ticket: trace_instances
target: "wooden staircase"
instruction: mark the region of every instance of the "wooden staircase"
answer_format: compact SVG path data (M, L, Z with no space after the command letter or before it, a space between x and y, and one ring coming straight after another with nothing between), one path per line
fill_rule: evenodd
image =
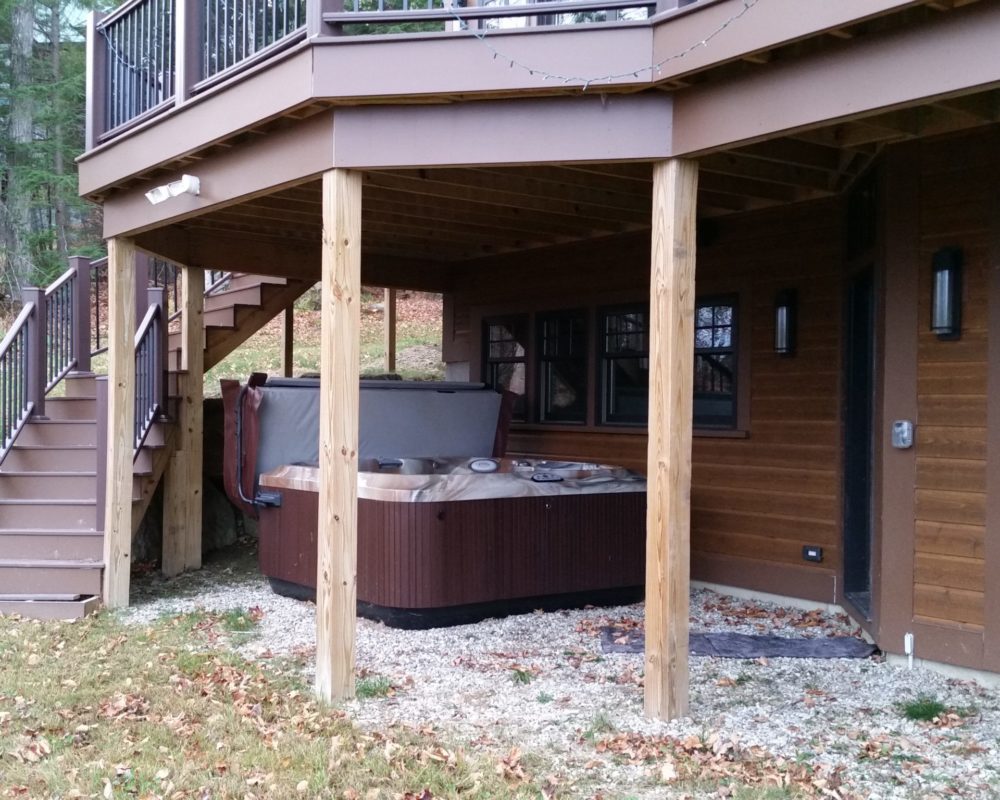
M65 396L45 398L46 418L29 418L0 466L0 614L15 613L34 618L65 619L84 616L98 606L102 588L103 533L98 528L97 424L96 375L71 373L64 378ZM300 296L310 285L305 282L234 273L224 285L213 290L205 299L205 370L210 369ZM172 424L169 412L155 424L133 464L133 532L137 528L172 451ZM170 372L176 375L180 361L180 334L168 335L166 363Z

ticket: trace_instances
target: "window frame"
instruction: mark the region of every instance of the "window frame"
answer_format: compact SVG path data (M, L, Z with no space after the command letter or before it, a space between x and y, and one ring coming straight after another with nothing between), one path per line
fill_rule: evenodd
M536 377L534 407L536 422L547 425L565 425L576 426L587 425L591 411L589 398L592 366L590 338L591 332L591 310L587 307L573 307L540 311L535 314L535 371ZM583 401L582 413L576 418L554 418L545 412L549 402L546 395L549 385L547 370L547 365L556 362L578 362L583 383L579 390L579 395ZM579 355L571 353L567 355L549 356L546 352L546 338L545 329L546 323L555 320L578 320L582 327L582 331L577 338L572 331L569 335L572 347L573 339L578 338L582 351Z
M650 309L648 303L635 303L598 307L597 312L596 336L597 340L595 349L597 385L595 417L597 425L611 427L648 428L648 401L645 414L641 419L636 416L632 418L612 419L611 404L611 381L613 374L611 367L614 361L626 359L645 358L647 362L647 386L649 366ZM642 333L645 340L645 348L639 351L619 351L611 354L607 347L607 332L606 325L609 317L640 313L645 317Z
M608 420L605 413L605 367L603 331L607 314L631 310L647 311L647 327L652 323L648 299L636 293L614 292L605 305L595 296L566 298L571 302L554 306L537 302L526 303L519 308L512 303L479 308L473 311L475 348L479 355L479 379L492 386L488 325L518 319L525 342L525 389L523 411L514 421L518 427L526 430L561 427L594 432L605 431L639 435L648 432L648 412L645 420L629 422ZM695 307L722 300L731 303L735 310L733 327L736 382L734 389L734 414L727 425L707 424L695 418L692 396L692 431L695 438L748 438L750 434L753 305L750 285L746 282L706 280L698 286L703 290L696 296ZM576 421L547 418L544 413L544 364L541 332L542 322L551 316L578 314L586 328L580 342L586 341L586 353L577 372L586 382L585 414L581 411Z
M494 366L500 364L524 364L524 395L519 395L521 402L515 401L513 422L528 422L532 400L530 380L532 352L531 331L531 314L523 312L485 317L481 320L482 342L482 380L488 386L497 390L494 379ZM495 358L491 357L491 345L502 340L493 340L490 335L490 327L503 324L515 333L515 338L511 340L518 342L523 348L523 356Z
M692 401L692 423L695 430L714 431L732 431L741 429L741 407L742 403L741 386L743 375L742 363L745 359L742 346L740 299L739 293L714 293L697 296L695 300L695 323L694 366L696 370L699 355L712 355L727 354L732 357L733 366L731 380L732 413L723 421L719 421L717 416L709 418L703 416L699 419L698 408L698 393L694 390ZM726 347L698 347L697 342L697 330L706 328L698 328L698 312L701 308L727 306L732 309L732 318L728 326L730 330L730 344ZM712 329L720 326L715 325L713 320Z

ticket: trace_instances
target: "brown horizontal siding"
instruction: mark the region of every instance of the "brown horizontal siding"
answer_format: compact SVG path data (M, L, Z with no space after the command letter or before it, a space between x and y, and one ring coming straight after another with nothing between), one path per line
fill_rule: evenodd
M933 489L957 492L986 492L986 473L984 461L937 458L917 458L917 468L916 485L918 489Z
M918 426L916 441L916 461L913 614L926 623L947 627L982 628L984 617L986 502L988 319L987 287L988 283L992 186L982 165L997 156L980 137L964 138L959 146L939 144L925 146L921 152L920 259L918 284L917 379ZM962 322L962 336L958 341L941 341L928 330L931 298L930 264L935 251L942 246L961 246L964 255Z
M832 520L812 520L804 527L802 518L791 516L787 517L772 513L754 513L723 508L700 508L691 510L695 528L699 530L729 531L738 530L749 536L758 537L770 537L790 540L801 539L804 535L808 535L810 542L828 547L839 547L840 530Z
M984 579L984 563L981 558L927 553L918 553L915 559L915 581L920 584L966 590L973 586L982 586Z
M985 558L985 528L980 525L967 525L920 520L916 524L916 549L919 554L940 554L971 557L981 559Z
M802 563L802 554L803 538L801 534L792 539L783 539L768 537L756 537L742 532L736 533L720 532L698 529L696 541L693 537L692 546L697 542L697 549L702 553L763 560L771 562L797 565ZM835 553L839 556L839 549L829 545L825 547L824 557L829 560ZM693 528L697 523L697 516L693 514L692 519ZM811 544L822 544L807 536Z
M981 629L984 622L984 593L980 591L956 589L937 585L914 583L914 614L918 617L923 617L946 623L960 623L977 626Z

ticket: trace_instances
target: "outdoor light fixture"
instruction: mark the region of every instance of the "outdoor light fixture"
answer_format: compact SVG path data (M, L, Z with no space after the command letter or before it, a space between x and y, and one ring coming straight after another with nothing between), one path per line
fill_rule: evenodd
M775 328L774 349L777 354L784 356L794 355L796 347L797 321L797 293L795 289L784 289L777 293L775 301Z
M961 309L963 253L959 247L944 247L935 252L932 259L932 288L930 329L940 340L955 340L961 337Z
M145 193L146 198L151 204L156 205L170 198L183 194L200 195L200 179L195 176L184 174L181 179L155 188Z

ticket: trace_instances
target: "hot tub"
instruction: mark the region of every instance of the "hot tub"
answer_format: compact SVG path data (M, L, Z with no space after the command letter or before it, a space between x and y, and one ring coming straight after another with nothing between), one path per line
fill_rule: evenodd
M531 610L632 602L641 596L644 577L645 533L645 479L620 467L591 463L509 458L498 453L434 456L386 455L385 421L365 412L366 406L386 413L387 405L403 401L404 394L383 394L367 405L363 391L358 484L359 507L357 596L359 614L398 627L420 628L469 622L488 617ZM284 463L257 473L255 510L258 517L260 567L276 592L303 598L314 598L317 566L318 469L314 463ZM472 407L476 403L468 396L459 402L440 401L441 419L415 423L424 429L440 432L463 427L448 409ZM504 440L503 412L498 410L497 430L480 431L478 447ZM379 428L380 443L374 453L365 432L366 426ZM462 450L461 444L440 442L442 451ZM481 387L458 390L452 385L446 392L483 391ZM248 426L266 425L266 414ZM436 403L420 402L425 414ZM371 393L400 391L369 387ZM437 392L431 384L416 391ZM410 447L427 446L411 440Z

